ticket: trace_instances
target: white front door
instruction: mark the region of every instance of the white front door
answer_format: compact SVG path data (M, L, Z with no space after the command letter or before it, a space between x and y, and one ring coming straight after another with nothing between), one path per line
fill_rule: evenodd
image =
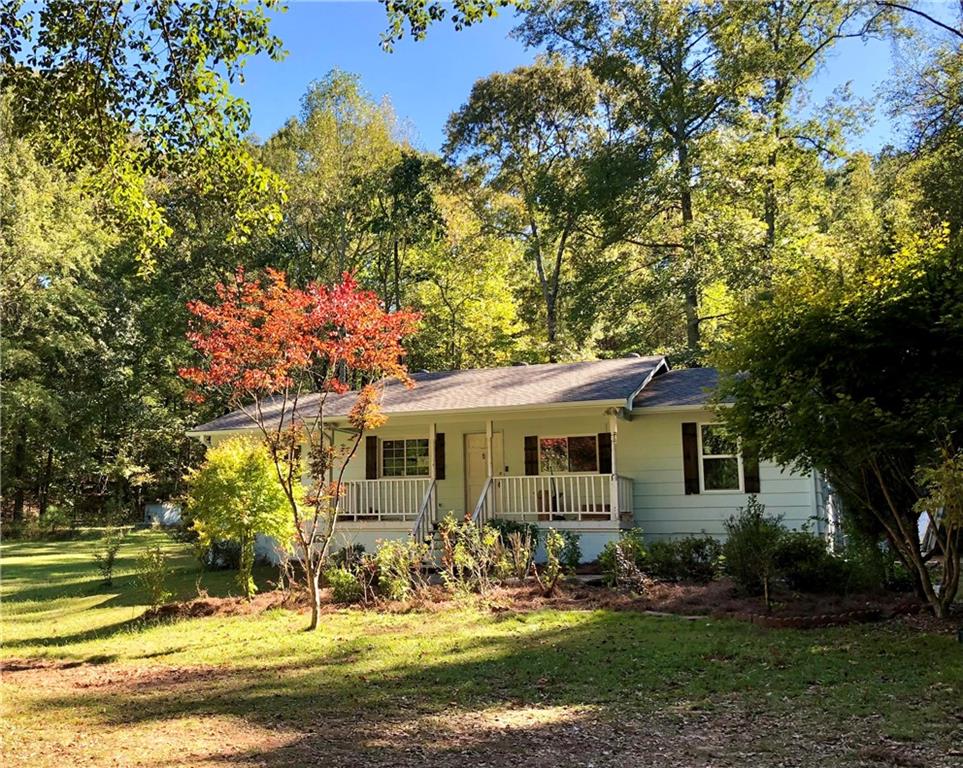
M488 478L487 443L486 433L465 434L465 480L466 512L472 512ZM503 454L502 435L499 431L492 435L492 463L494 474L500 476L503 472Z

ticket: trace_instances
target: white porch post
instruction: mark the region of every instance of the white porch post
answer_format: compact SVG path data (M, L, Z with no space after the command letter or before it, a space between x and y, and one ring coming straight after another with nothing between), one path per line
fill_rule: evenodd
M619 490L617 460L617 417L614 413L610 413L608 417L608 425L611 438L610 454L611 458L610 495L610 511L611 519L616 522L620 521L621 509L621 505L619 497Z
M436 478L436 463L435 454L436 432L436 422L431 422L429 426L429 480L433 482Z
M491 419L486 422L486 456L487 474L488 478L493 478L493 459L492 455L493 437L493 423Z

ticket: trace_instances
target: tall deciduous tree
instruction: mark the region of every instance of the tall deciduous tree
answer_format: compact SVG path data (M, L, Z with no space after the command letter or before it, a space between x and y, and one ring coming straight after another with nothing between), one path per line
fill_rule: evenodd
M379 407L381 389L390 378L410 383L404 363L403 340L412 333L417 317L408 312L387 313L375 294L359 290L350 274L331 287L311 282L304 290L289 286L284 274L270 269L262 277L247 278L241 270L233 283L217 285L217 302L193 301L188 307L198 321L189 338L201 357L200 366L183 369L182 375L196 386L198 397L216 391L246 413L265 441L289 506L312 603L311 630L318 627L320 611L320 576L336 526L344 474L366 431L384 423ZM339 445L323 425L328 394L346 392L351 384L361 385L348 416L353 431L347 445ZM306 468L312 485L302 492L302 476Z
M388 103L377 103L362 91L357 76L335 70L311 85L303 98L300 117L291 120L263 147L262 159L286 181L290 190L280 248L282 263L287 261L292 277L304 281L318 277L334 281L344 270L356 271L363 277L369 275L382 243L377 229L385 217L378 200L389 186L393 169L401 160L402 145L398 138L397 120Z
M639 184L658 183L658 189L645 197L663 202L648 219L658 219L666 224L656 246L658 259L670 254L676 263L676 281L684 298L687 343L692 352L700 348L700 291L703 280L699 237L697 233L697 206L705 139L730 118L744 88L740 59L723 56L719 38L727 34L729 18L723 3L710 2L638 0L614 3L579 0L539 0L529 10L519 32L527 43L565 52L572 59L589 67L597 78L619 94L615 118L622 127L633 127L640 147L652 142L662 173L638 179Z
M409 348L412 360L432 370L496 366L508 364L533 355L530 336L520 316L516 289L526 267L520 244L488 230L488 215L480 217L470 199L478 193L469 183L469 190L459 190L455 184L435 191L433 204L444 224L436 236L411 250L409 264L413 284L408 293L412 306L421 313L422 323L418 334L412 338Z
M889 26L893 16L862 0L817 0L803 3L790 0L759 2L738 0L726 3L725 12L730 16L727 33L720 41L725 55L741 60L746 83L747 109L741 110L739 123L755 140L747 145L759 155L757 161L762 184L761 217L765 225L764 255L770 261L776 246L777 234L792 228L795 210L783 210L790 195L801 197L794 189L802 183L808 186L820 180L818 155L833 159L843 154L839 121L826 114L818 115L816 119L801 120L794 115L800 98L805 92L807 82L824 62L834 46L842 39L882 34Z
M517 205L516 214L504 219L502 232L524 243L526 254L533 266L542 298L549 360L559 359L559 310L563 295L567 262L575 248L586 245L582 229L592 214L586 175L594 152L603 144L604 136L599 88L593 77L584 69L569 67L556 57L504 74L493 75L476 83L466 104L448 119L446 151L450 158L462 158L482 168L492 189L510 195Z

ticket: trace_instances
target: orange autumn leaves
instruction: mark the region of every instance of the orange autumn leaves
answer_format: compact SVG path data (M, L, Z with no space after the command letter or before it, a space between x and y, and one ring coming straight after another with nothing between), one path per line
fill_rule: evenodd
M375 292L360 290L354 277L346 272L339 283L329 286L311 282L303 289L290 286L283 271L268 269L263 274L249 279L242 268L238 268L233 281L216 285L217 302L191 301L187 307L195 320L187 337L202 359L201 365L181 369L180 375L195 386L191 396L202 400L206 391L224 392L233 404L296 391L302 394L312 391L342 393L350 389L352 383L363 384L352 411L352 422L361 429L372 429L384 421L377 406L382 383L393 378L410 385L403 342L417 328L418 314L408 311L387 312Z

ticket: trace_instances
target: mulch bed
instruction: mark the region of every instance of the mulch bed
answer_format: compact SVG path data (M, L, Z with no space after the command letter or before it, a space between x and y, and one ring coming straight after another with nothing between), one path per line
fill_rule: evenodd
M610 609L689 617L731 618L770 628L802 629L881 621L899 617L913 617L911 625L927 632L954 632L956 621L933 619L924 606L911 594L875 593L832 595L797 593L776 589L770 610L765 609L760 598L741 595L730 580L722 579L708 584L649 582L644 594L627 593L577 581L560 585L553 596L544 596L535 584L527 583L496 587L475 599L478 605L494 612L526 612L549 608L572 610ZM249 600L239 597L217 598L204 596L190 601L168 604L144 615L147 620L171 620L212 616L254 615L276 608L307 611L311 605L304 591L264 592ZM441 586L433 584L409 601L384 601L365 609L393 613L444 611L458 605L460 600ZM322 590L322 613L346 609L331 600L330 590Z

